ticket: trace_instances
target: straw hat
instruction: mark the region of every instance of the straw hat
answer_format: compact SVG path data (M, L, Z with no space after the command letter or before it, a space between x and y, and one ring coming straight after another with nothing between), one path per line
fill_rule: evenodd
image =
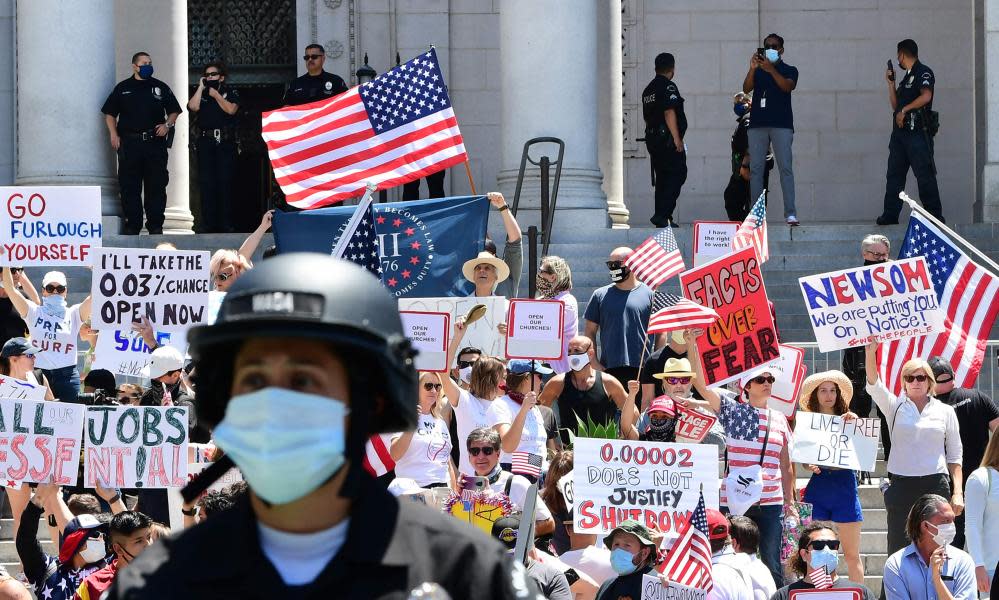
M476 258L466 261L462 267L462 273L467 280L474 282L474 270L477 265L485 263L495 267L497 275L497 283L504 281L510 276L510 270L505 262L488 252L482 250Z
M799 397L799 408L808 412L808 400L812 392L823 382L830 381L834 383L838 386L845 403L849 406L853 395L853 385L849 378L843 373L837 370L832 370L824 372L816 373L806 378L802 385Z
M669 358L664 365L663 372L653 374L653 377L661 380L670 377L694 377L689 360L685 358L675 359L677 358Z

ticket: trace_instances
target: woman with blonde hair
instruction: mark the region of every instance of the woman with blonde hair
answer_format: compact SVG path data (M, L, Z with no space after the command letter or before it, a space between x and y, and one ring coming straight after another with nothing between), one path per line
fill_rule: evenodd
M916 358L908 361L901 368L902 393L897 396L880 380L876 357L878 342L868 344L865 350L866 389L888 421L888 428L892 446L911 450L890 453L887 465L891 481L884 493L888 524L888 555L892 554L908 545L905 529L907 515L917 499L926 494L936 494L949 499L956 516L962 513L965 504L962 489L962 446L956 414L953 408L933 397L935 382L933 371L925 360Z
M235 280L246 271L252 269L253 265L250 259L253 255L263 237L272 224L274 210L265 212L257 229L249 235L238 250L226 249L217 250L213 255L210 262L210 273L211 281L215 291L226 292Z
M552 369L559 374L571 371L568 361L568 345L570 340L578 334L578 302L571 292L573 287L571 270L567 261L562 257L552 255L541 258L536 280L537 298L544 300L554 300L562 302L564 306L563 333L563 346L562 359L549 361Z
M389 451L392 459L396 461L395 474L397 478L411 479L422 488L454 487L454 475L450 467L450 453L452 445L447 423L442 414L447 401L440 375L433 372L424 371L419 373L418 410L418 422L415 430L392 434Z
M999 538L999 436L992 435L984 454L981 466L970 474L967 481L965 519L966 549L974 561L978 591L989 594L992 580L995 575L999 561L999 546L996 542Z

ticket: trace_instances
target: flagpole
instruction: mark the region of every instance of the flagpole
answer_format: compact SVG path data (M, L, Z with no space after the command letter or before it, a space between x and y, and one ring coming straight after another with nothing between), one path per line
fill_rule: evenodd
M371 181L367 182L364 194L355 209L343 232L340 236L330 255L335 258L342 258L349 242L357 228L361 220L367 212L372 200L372 194L377 188L376 184Z
M473 195L477 195L476 189L470 167L470 163L467 157L464 163L466 172L470 186L471 194Z
M964 244L978 259L991 267L995 275L999 275L999 265L956 232L927 211L903 191L899 193L899 198L910 206L913 211L917 211L928 219L937 226L945 231L954 238Z
M646 328L646 333L643 339L643 348L639 364L638 372L635 379L640 382L639 395L641 392L641 381L640 377L644 366L644 358L649 344L648 337L648 325ZM654 298L658 286L653 289L653 296ZM627 382L622 382L626 389L627 387ZM655 346L655 338L653 338L652 345ZM651 402L650 398L649 402Z

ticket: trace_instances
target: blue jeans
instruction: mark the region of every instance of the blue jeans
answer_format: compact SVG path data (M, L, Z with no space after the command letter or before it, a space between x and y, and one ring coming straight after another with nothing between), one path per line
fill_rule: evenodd
M794 133L791 128L770 128L760 127L748 129L747 134L749 144L750 162L750 205L754 205L763 189L764 178L766 171L766 159L768 148L772 146L775 160L780 174L781 187L784 203L784 217L796 216L792 150L793 137Z
M761 506L757 504L751 507L744 515L755 522L759 530L759 552L760 558L771 572L776 586L779 589L785 585L783 567L781 563L781 552L783 529L783 505Z
M42 372L48 380L50 388L57 399L64 402L76 402L78 396L81 390L79 372L76 366L74 365L56 369L43 369Z

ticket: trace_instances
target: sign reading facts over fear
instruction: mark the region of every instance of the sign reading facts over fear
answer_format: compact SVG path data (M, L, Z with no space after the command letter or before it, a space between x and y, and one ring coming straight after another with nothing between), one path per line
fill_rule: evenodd
M77 484L79 458L81 450L81 435L85 409L84 405L67 403L8 399L0 399L0 485L11 487L10 482L53 483L58 485L73 486Z
M160 251L148 249L119 249L105 248L95 254L92 281L93 316L92 321L94 328L101 330L127 330L143 316L148 317L156 331L184 331L193 326L206 322L209 284L209 268L210 256L207 251Z
M510 301L506 345L506 358L558 360L562 358L563 348L564 303L556 300L521 300L515 299Z
M87 487L94 487L97 482L108 488L159 488L182 487L187 483L188 459L188 407L180 406L163 407L155 406L93 406L87 408L84 436L86 443L84 458L84 475Z
M22 187L0 187L0 201L4 202L0 210L0 266L51 266L68 265L73 266L90 265L93 253L102 246L102 226L100 188L95 186L59 186L41 187L26 186Z

